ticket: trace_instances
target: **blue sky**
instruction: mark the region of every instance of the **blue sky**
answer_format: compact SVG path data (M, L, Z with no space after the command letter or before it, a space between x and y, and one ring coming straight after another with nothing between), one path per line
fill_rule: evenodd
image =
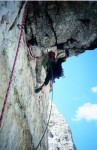
M53 86L54 94L54 98L53 100L58 110L62 113L70 127L72 134L74 142L77 148L77 150L97 150L97 50L90 50L92 51L87 51L84 53L78 56L73 56L67 59L67 60L63 65L64 70L65 78L56 79L56 84L55 82Z

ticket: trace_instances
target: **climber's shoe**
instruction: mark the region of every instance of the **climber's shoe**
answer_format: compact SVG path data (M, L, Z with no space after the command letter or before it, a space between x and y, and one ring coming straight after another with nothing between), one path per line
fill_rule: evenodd
M42 89L42 86L40 87L36 89L35 88L35 93L39 93Z

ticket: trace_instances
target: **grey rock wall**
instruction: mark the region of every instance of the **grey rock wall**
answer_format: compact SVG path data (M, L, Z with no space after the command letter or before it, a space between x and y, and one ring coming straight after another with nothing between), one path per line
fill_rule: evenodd
M69 53L69 56L76 55L83 53L86 49L93 49L97 47L97 23L95 20L97 17L97 2L46 2L42 1L38 2L32 1L29 5L28 13L26 18L25 33L27 40L31 40L31 49L33 54L38 57L43 56L42 54L52 50L59 52L59 51L68 49ZM11 87L5 111L1 129L0 130L0 150L34 150L37 146L42 136L44 131L47 124L49 100L49 95L50 89L49 85L42 90L39 94L35 94L34 89L42 83L37 83L37 75L40 76L41 82L45 80L46 73L45 69L39 64L42 69L41 75L36 74L37 63L40 59L31 60L28 55L27 48L22 38L18 59L16 63L15 70ZM25 2L15 1L0 1L0 113L2 108L11 70L12 68L19 37L20 33L20 29L18 27L21 23ZM39 150L47 150L51 145L51 149L55 149L58 147L63 150L75 149L72 138L71 133L67 124L63 119L63 117L59 117L59 120L61 120L62 124L65 123L65 126L57 123L59 122L54 121L56 124L49 129L49 134L55 138L49 138L49 146L48 143L48 135L47 130L44 137L38 149ZM60 134L58 137L58 133L60 130L60 126L63 131L64 135ZM52 113L52 118L56 117L57 112L54 109L55 113ZM56 135L54 129L57 128ZM62 138L64 139L62 144Z
M34 90L38 83L36 81L36 59L32 61L28 59L27 53L27 49L23 41L24 40L22 40L17 62L16 63L15 70L11 87L5 111L1 129L0 130L0 149L3 150L29 150L33 149L37 146L44 131L46 124L48 101L49 88L46 87L40 94L36 95L34 91ZM21 21L24 9L24 5L22 8L19 17L17 17L16 22L13 27L13 24L21 6L21 2L14 2L10 1L12 2L0 2L0 114L2 108L5 94L7 87L10 74L12 67L17 46L20 33L20 29L17 26L17 24L21 24ZM47 133L46 133L41 143L41 146L39 146L39 149L47 149ZM42 77L44 81L45 74L45 70L43 69L42 73Z
M64 50L68 49L70 53L70 55L77 55L81 53L85 52L85 50L92 50L97 47L97 23L95 20L97 16L97 2L77 2L79 1L74 2L66 1L68 2L63 1L59 2L55 1L51 2L52 1L45 2L47 1L41 2L32 2L30 3L29 12L27 23L28 28L26 29L28 39L31 38L33 39L33 44L31 45L37 45L44 48L56 46L58 50L59 49Z
M74 144L71 131L66 121L62 115L63 114L59 113L55 105L53 103L52 105L52 109L51 118L49 124L48 140L49 146L49 150L76 150L76 148ZM49 110L51 106L51 102L49 108Z

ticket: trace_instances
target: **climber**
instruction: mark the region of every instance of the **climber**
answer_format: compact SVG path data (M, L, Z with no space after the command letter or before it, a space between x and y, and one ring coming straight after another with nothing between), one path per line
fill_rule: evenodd
M62 76L64 75L62 67L62 62L65 62L66 60L66 56L61 58L56 58L56 60L53 53L48 54L51 56L52 56L49 62L49 66L47 68L47 74L44 82L39 88L35 89L36 94L37 93L40 92L43 88L45 86L49 83L50 79L53 83L57 77L58 79Z

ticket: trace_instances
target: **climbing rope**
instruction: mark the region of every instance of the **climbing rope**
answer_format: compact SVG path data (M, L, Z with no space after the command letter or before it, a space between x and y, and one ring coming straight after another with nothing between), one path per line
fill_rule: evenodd
M47 123L46 127L42 136L38 144L35 149L36 150L40 147L39 146L41 143L44 137L48 127L50 119L52 108L53 94L53 83L52 85L52 98L50 111ZM23 35L23 40L27 48L28 53L31 59L33 60L37 58L39 58L34 56L33 56L30 49L29 45L27 43L26 38L24 32ZM51 67L52 77L52 82L53 80L53 72Z
M26 41L26 39L23 32L24 27L25 23L25 21L27 13L28 5L28 1L25 6L25 7L22 20L21 30L20 34L17 48L16 53L14 60L14 61L12 69L10 76L9 83L8 81L8 86L6 92L3 105L2 110L0 117L0 129L1 127L3 118L6 104L8 99L10 89L12 82L14 72L16 63L18 56L18 52L19 54L20 46L22 37L23 35L24 43L25 43L29 54L32 59L36 59L35 58L32 54L28 45ZM36 150L37 150L43 139L48 127L50 119L52 109L52 100L51 102L51 107L47 123L46 127L42 136L39 142L39 143L35 149ZM52 99L53 101L53 83L52 85ZM53 80L53 71L52 73L52 82Z
M25 33L23 31L23 40L27 48L28 53L31 59L33 60L38 58L40 58L32 55L34 54L32 54L29 46L26 40Z
M25 21L27 13L28 5L28 1L25 6L25 7L22 19L22 23L21 30L18 42L18 44L15 57L12 69L10 76L10 77L7 89L5 96L3 105L2 110L0 117L0 129L1 127L1 126L4 114L5 108L7 101L10 89L11 85L14 72L17 59L20 48L21 40L23 34L24 24L25 26Z
M51 100L52 98L51 102L51 106L49 115L46 127L42 136L38 144L35 149L36 150L38 149L39 145L41 145L41 143L44 137L49 125L51 114L52 110L52 106L53 96L53 71L51 66L52 78L52 96Z
M38 58L40 57L33 56L33 55L30 48L28 43L27 42L26 37L24 31L23 34L23 40L25 45L27 49L27 51L29 55L29 57L33 60ZM20 30L21 29L21 25L19 24L17 24L17 26Z

